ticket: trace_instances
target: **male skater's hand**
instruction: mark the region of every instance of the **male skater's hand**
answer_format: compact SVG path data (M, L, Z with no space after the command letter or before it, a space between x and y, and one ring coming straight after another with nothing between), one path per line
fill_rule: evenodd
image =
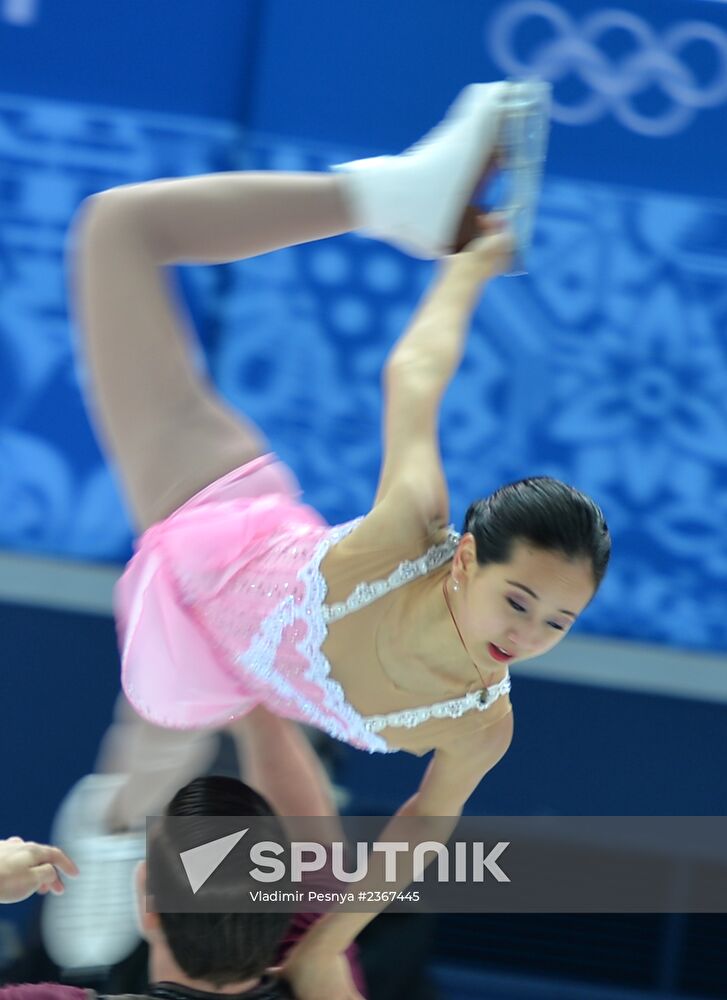
M18 836L0 841L0 903L8 903L19 902L26 899L36 892L43 894L49 892L60 894L65 890L58 871L76 877L80 871L71 859L57 847L24 841Z

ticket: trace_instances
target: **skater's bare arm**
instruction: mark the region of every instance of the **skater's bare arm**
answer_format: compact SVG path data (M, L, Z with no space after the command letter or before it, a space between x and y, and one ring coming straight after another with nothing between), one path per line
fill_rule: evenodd
M486 739L482 732L446 750L437 750L430 762L419 789L397 812L378 838L380 842L412 841L412 827L401 821L417 816L422 822L415 839L432 840L444 843L451 837L465 803L482 779L508 751L513 735L513 711L509 711L486 729ZM340 955L375 916L375 912L363 913L331 913L321 918L289 956L286 971L294 987L301 984L300 996L308 996L305 987L326 983L325 976L334 979ZM381 888L404 891L412 876L412 855L398 855L396 883L384 881L383 854L370 855L368 877L356 885L357 891Z
M397 509L417 508L424 523L447 523L449 515L448 493L442 468L438 439L438 419L442 396L461 362L472 313L484 283L507 268L511 250L510 236L496 229L488 233L469 250L446 259L438 276L405 333L392 350L384 371L385 408L384 459L374 506L389 498Z

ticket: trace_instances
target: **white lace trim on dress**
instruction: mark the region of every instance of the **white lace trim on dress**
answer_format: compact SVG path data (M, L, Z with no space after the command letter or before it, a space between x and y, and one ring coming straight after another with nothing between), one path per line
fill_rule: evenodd
M387 593L402 586L417 577L424 576L453 557L460 537L451 525L445 541L428 549L426 553L416 560L404 561L385 579L358 584L354 590L345 601L323 607L323 615L326 622L330 624L372 603Z
M302 605L298 608L299 616L305 619L307 628L304 636L295 648L305 657L309 665L306 671L306 678L316 683L323 692L325 702L334 711L345 718L350 728L349 734L337 733L338 739L353 735L370 752L395 752L398 748L389 747L383 739L366 728L361 714L348 703L342 686L330 676L331 670L329 661L322 651L328 630L326 616L320 612L325 606L327 584L320 571L320 564L330 548L353 530L362 521L361 516L353 521L335 527L318 545L311 559L299 572L298 577L305 585L305 593Z
M401 727L412 728L432 718L457 718L470 710L486 711L499 697L511 691L511 680L509 672L502 680L482 690L475 691L461 697L433 704L429 706L410 709L382 715L364 717L365 727L371 732L376 733L387 727Z

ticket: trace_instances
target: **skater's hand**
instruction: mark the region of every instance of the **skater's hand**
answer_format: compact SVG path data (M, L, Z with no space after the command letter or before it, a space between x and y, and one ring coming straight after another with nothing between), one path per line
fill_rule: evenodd
M291 951L279 973L290 985L297 1000L365 1000L357 988L352 978L348 961L344 955L335 953L325 954L307 954L303 942Z
M0 840L0 903L8 903L19 902L26 899L36 892L43 894L49 892L60 894L65 890L58 871L76 877L79 873L73 861L62 851L56 847L24 841L19 837L12 837L5 840Z
M477 218L477 227L480 234L469 242L462 251L444 258L444 266L447 272L459 275L479 284L507 271L511 268L514 252L514 239L507 225L504 215L500 213L480 213Z

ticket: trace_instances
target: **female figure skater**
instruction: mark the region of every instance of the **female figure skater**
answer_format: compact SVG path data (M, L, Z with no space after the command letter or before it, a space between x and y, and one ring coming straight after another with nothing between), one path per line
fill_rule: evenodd
M154 724L188 730L239 724L261 712L313 725L366 751L435 752L419 788L396 815L457 816L474 788L506 751L513 733L508 664L544 653L558 643L596 592L608 562L611 541L596 503L557 480L536 478L504 487L469 507L461 536L449 527L448 495L437 443L438 404L462 357L468 324L483 283L507 270L528 226L526 213L505 230L469 203L491 165L514 154L516 189L526 192L533 175L518 162L522 143L503 149L526 115L541 114L542 94L533 85L492 84L467 87L437 130L402 155L341 165L335 174L232 173L143 183L112 189L86 201L76 224L76 294L98 432L117 468L141 538L115 594L125 693L139 714ZM166 283L164 265L227 262L360 228L422 257L448 256L431 289L386 362L385 456L374 504L366 516L332 528L301 500L296 478L269 450L261 430L226 406L191 361L180 311ZM300 1000L357 998L341 954L372 914L327 914L287 961L286 972Z

